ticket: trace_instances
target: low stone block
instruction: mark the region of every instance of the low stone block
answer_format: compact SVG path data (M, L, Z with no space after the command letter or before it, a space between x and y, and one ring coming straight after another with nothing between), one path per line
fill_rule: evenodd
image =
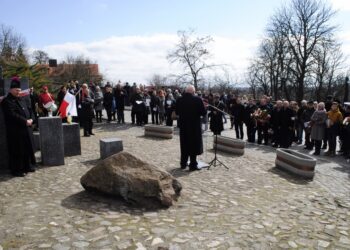
M62 121L60 117L40 117L39 120L40 136L41 156L43 165L48 166L57 166L65 164L64 159L64 145L63 136Z
M213 147L215 150L215 146L217 146L217 150L220 151L239 155L243 155L244 153L246 143L242 140L232 138L223 136L217 136L217 140L214 135Z
M145 136L162 138L167 139L172 139L173 137L173 127L169 126L162 126L149 124L144 126L145 132Z
M34 150L35 152L40 151L40 133L38 132L33 132L34 146Z
M298 152L294 150L288 149L277 149L276 152L276 159L275 161L276 167L280 168L287 171L304 178L313 179L315 173L316 159L312 157Z
M105 139L100 139L100 155L101 159L104 159L110 156L120 152L123 151L123 144L121 139L117 138L107 138Z
M69 123L64 123L62 124L63 130L64 150L64 156L70 156L81 155L81 146L80 131L80 127L78 123L74 123L68 124Z

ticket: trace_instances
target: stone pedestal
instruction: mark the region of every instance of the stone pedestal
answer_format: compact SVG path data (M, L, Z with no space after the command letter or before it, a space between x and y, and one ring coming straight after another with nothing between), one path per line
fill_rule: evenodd
M109 138L107 139L100 139L100 155L101 159L104 159L112 155L120 152L123 151L123 144L121 139L117 138Z
M34 150L35 152L40 151L40 133L38 132L33 132L34 144Z
M299 176L304 178L313 179L315 174L315 169L317 160L309 155L303 154L294 150L280 148L276 150L276 158L275 162L276 166L277 167L292 173L295 175Z
M42 161L43 165L48 166L55 166L64 165L64 146L63 135L62 122L60 117L39 117L40 139L41 153Z
M64 151L64 156L70 156L81 155L81 150L80 131L80 127L78 123L74 123L68 124L69 123L66 123L62 124L63 129Z
M154 137L168 139L172 139L173 137L173 127L171 126L162 126L150 124L148 124L144 126L145 132L145 136L150 137Z
M5 122L1 105L0 103L0 172L7 171L9 170L9 160L7 143L7 139Z

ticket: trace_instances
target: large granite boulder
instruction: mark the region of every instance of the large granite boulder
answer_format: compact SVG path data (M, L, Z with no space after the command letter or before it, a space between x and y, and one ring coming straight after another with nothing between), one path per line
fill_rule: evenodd
M109 195L121 197L127 201L149 207L160 206L158 205L169 207L176 201L180 194L182 187L180 183L171 175L167 172L161 170L155 166L147 163L126 152L121 152L105 159L96 166L89 170L81 179L82 186L88 191L98 191Z

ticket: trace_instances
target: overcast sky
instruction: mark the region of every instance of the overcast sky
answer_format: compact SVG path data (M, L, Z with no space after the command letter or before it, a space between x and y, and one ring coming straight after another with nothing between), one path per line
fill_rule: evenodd
M132 82L145 83L154 74L166 75L176 72L179 68L167 62L166 55L174 46L177 40L176 34L178 30L195 29L198 35L211 35L214 39L211 48L214 61L219 64L227 64L237 76L243 73L261 38L269 18L282 4L289 1L275 0L248 0L244 1L232 0L178 0L174 1L158 0L64 0L56 1L0 0L0 6L2 10L0 17L0 22L13 27L16 31L24 36L31 51L35 49L45 50L51 57L61 61L67 54L74 55L84 55L99 63L101 72L110 80L115 81L119 80ZM329 0L335 9L340 10L333 22L340 26L337 36L343 44L343 50L345 54L350 55L350 0Z

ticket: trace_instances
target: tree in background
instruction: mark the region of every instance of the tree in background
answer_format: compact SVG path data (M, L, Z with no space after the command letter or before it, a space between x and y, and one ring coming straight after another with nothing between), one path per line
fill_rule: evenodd
M46 51L40 50L35 50L32 55L32 56L34 63L43 64L48 64L49 62L49 57L48 53L44 52Z
M167 85L168 83L168 78L165 76L163 76L159 74L153 74L151 78L150 78L148 82L153 85L158 88L158 87L162 87Z
M207 48L208 46L213 40L210 36L200 37L194 37L194 33L193 29L188 31L178 31L179 42L176 44L174 50L170 51L167 57L170 63L178 63L182 64L186 73L180 75L179 78L186 83L186 79L190 78L195 87L198 88L198 84L201 79L201 73L207 69L214 66L207 63L208 59L210 58L211 54Z
M19 58L16 60L11 61L7 61L6 60L4 69L5 69L3 73L5 78L10 78L13 76L17 76L25 78L28 78L30 86L32 86L37 90L41 88L42 86L50 83L49 79L47 77L47 68L45 65L35 64L29 64L25 58Z
M0 65L4 67L6 65L4 65L6 61L11 61L16 60L16 58L20 57L27 60L25 53L26 45L25 39L20 35L16 33L15 32L13 28L5 25L4 24L0 24Z
M26 54L26 43L24 38L20 34L15 33L14 29L3 24L0 24L0 65L3 69L3 76L6 78L10 78L15 75L21 77L28 78L30 85L37 89L43 85L49 83L49 81L47 78L47 69L41 65L37 64L30 64L28 58Z
M259 47L257 55L248 70L247 79L251 86L263 93L272 95L275 99L284 98L291 100L292 99L299 101L307 97L322 100L327 95L341 93L340 89L343 85L341 78L344 77L341 71L344 60L340 45L336 41L335 36L336 26L331 25L331 21L335 14L331 7L322 1L312 0L291 0L289 4L276 11L276 12L271 18L266 29L266 35Z

